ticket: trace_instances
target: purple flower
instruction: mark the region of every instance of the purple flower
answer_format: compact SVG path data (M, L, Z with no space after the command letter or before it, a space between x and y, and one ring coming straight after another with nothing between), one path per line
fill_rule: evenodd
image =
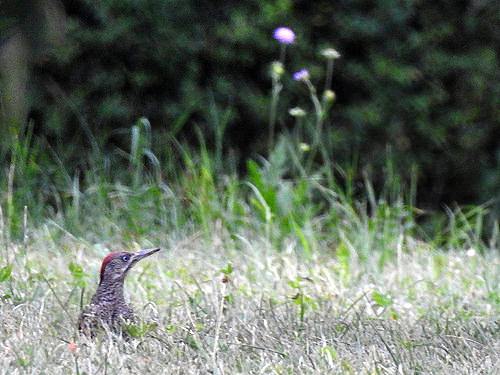
M274 32L274 38L278 40L280 42L284 44L290 44L294 42L295 36L295 35L291 29L284 27L278 27Z
M294 80L298 81L302 81L308 79L309 79L309 74L308 70L304 69L301 70L295 73L294 74L293 76Z

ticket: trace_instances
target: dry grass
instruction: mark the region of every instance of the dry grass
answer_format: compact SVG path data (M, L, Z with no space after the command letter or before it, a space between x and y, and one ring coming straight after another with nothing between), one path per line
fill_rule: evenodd
M496 251L483 256L460 250L444 253L406 240L408 250L381 266L375 253L371 262L360 264L354 256L342 264L328 250L309 259L296 254L296 246L291 242L283 253L270 250L267 244L259 239L235 240L223 235L209 239L199 236L180 241L158 239L155 243L144 241L142 247L161 245L165 250L137 266L127 280L127 289L137 313L146 323L155 322L154 330L128 342L101 338L94 342L78 335L75 328L80 302L80 289L68 269L70 261L80 264L88 274L89 289L94 289L100 260L106 251L103 245L91 245L73 237L54 241L40 233L25 247L9 244L4 247L4 258L14 265L11 277L0 283L0 333L0 374L279 374L500 374L500 257ZM224 284L221 271L230 263L232 267Z

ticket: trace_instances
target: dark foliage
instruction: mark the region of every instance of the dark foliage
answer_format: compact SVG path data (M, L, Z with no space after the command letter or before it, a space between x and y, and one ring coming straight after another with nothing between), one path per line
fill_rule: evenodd
M35 133L43 135L59 154L76 165L84 164L85 151L93 144L103 150L117 146L127 148L122 133L141 116L149 118L158 138L166 134L196 142L195 128L199 127L210 141L215 133L208 120L212 104L231 110L224 147L239 150L242 160L256 153L265 153L270 85L268 66L279 54L279 45L270 37L277 26L290 26L297 33L297 43L288 50L286 68L289 73L306 66L311 72L313 83L323 87L324 63L317 51L330 45L341 51L342 59L336 61L333 85L338 100L326 125L331 131L333 152L339 162L348 162L358 155L361 164L382 168L388 146L402 174L413 164L418 164L421 203L435 206L443 202L478 202L500 195L500 114L500 3L493 0L478 1L382 0L309 1L265 0L248 2L147 0L104 0L99 2L83 1L62 1L68 16L66 42L35 61L34 74L36 85L31 114L35 120ZM285 110L307 98L301 87L289 80L280 101L279 130L295 124Z

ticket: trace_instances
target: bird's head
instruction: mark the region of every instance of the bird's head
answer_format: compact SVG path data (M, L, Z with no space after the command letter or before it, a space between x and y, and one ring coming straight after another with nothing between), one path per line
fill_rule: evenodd
M160 250L160 248L150 248L133 253L123 252L115 252L110 254L105 257L102 263L100 275L100 279L101 283L105 279L111 281L120 279L124 279L128 272L137 262L146 257L147 257Z

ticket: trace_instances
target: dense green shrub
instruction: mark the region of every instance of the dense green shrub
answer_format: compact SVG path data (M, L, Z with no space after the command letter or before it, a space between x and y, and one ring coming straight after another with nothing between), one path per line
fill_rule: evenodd
M356 159L363 168L370 164L378 171L383 167L388 148L403 176L410 165L418 164L421 203L435 206L443 201L478 202L500 194L499 104L500 99L499 38L500 6L497 1L365 1L313 1L265 0L250 2L142 0L130 1L107 0L92 2L85 0L92 11L92 22L88 22L89 15L70 14L66 42L37 61L34 70L37 90L32 104L35 134L44 136L65 164L86 168L85 151L91 146L105 152L117 145L125 149L130 126L142 115L150 119L159 147L165 147L162 135L181 137L196 144L196 128L200 129L210 145L214 143L218 127L227 126L223 149L237 149L242 158L267 151L266 144L270 90L269 63L279 57L279 44L271 38L274 27L290 26L297 34L296 43L287 51L285 86L279 103L277 131L293 127L295 121L286 112L292 105L307 105L304 88L291 80L290 73L306 66L310 70L313 83L322 89L325 63L318 54L322 47L333 46L343 54L336 64L333 84L338 100L325 126L330 131L328 144L337 163L350 163ZM214 115L213 108L220 108L223 120Z

